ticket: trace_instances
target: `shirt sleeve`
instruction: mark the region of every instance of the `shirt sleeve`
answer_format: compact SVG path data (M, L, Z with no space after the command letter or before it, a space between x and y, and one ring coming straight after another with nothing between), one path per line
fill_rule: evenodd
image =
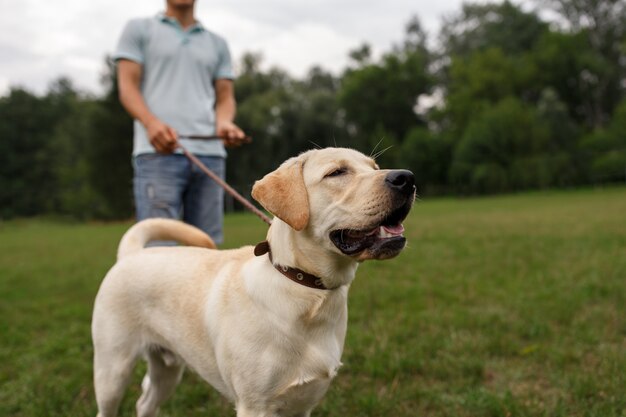
M112 57L115 62L117 62L122 59L130 60L142 64L144 63L144 45L145 41L144 37L143 22L139 19L134 19L127 23L118 42L116 49Z
M232 66L232 62L230 52L227 43L222 39L220 39L219 46L219 61L215 72L214 79L231 79L231 80L235 78L234 73Z

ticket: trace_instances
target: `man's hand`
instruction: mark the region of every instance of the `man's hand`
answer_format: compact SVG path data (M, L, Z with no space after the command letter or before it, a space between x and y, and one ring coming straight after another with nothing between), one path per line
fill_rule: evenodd
M171 127L165 124L158 119L155 118L145 125L148 137L148 138L153 147L160 153L167 154L174 152L178 144L176 131Z
M243 131L236 125L230 121L219 121L218 119L216 126L216 134L223 138L224 145L228 147L236 147L241 145L247 142L246 137Z

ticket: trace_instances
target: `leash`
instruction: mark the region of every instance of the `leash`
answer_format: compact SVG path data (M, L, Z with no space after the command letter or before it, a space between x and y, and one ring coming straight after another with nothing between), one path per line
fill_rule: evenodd
M217 175L209 169L194 155L190 152L179 142L178 147L188 159L204 172L208 176L212 179L234 198L255 214L268 225L271 225L271 219L264 213L242 196L234 189L230 186ZM220 136L215 136L185 135L187 136L179 136L180 138L191 139L214 139L212 140L222 139ZM247 143L251 142L251 138L246 136Z

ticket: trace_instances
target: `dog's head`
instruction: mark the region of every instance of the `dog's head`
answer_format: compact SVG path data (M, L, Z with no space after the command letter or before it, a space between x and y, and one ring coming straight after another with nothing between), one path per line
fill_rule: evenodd
M415 185L413 173L406 170L380 170L374 160L354 150L342 148L327 148L307 152L286 161L279 168L255 183L251 195L269 211L297 231L304 233L329 250L360 261L368 259L389 259L399 254L406 244L402 222L408 214L415 198Z

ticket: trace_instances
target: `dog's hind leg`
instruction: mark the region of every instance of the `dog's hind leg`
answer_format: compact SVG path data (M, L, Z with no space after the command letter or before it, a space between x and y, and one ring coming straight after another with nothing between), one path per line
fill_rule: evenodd
M153 417L157 415L159 407L173 392L182 377L184 369L184 365L180 359L173 353L167 350L159 348L154 348L147 351L148 371L143 380L142 385L143 392L136 405L138 417Z
M97 417L113 417L117 415L118 408L126 388L129 382L132 370L136 361L136 356L132 354L116 355L111 355L111 352L102 353L96 346L94 357L94 385L98 411Z

